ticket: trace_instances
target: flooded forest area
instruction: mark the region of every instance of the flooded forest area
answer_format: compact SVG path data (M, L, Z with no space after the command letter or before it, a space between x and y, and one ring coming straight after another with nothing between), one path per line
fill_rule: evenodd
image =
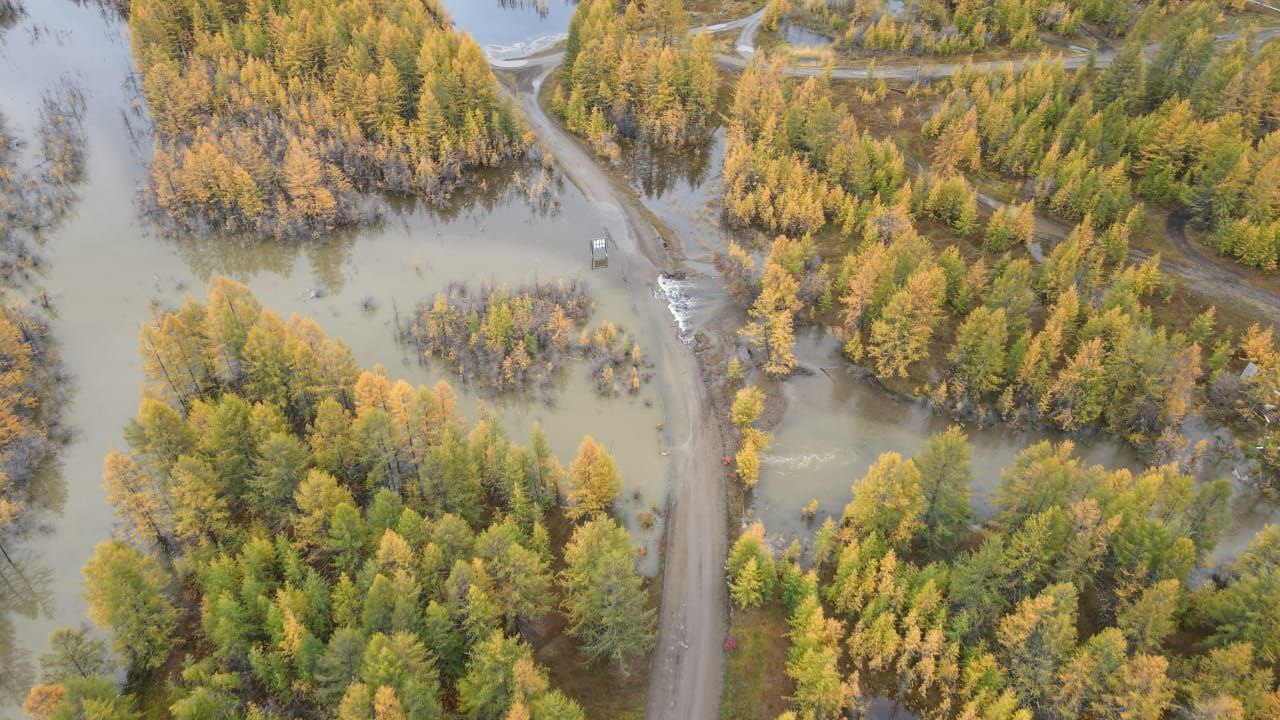
M165 718L831 720L1268 720L1280 711L1280 8L1248 0L0 0L0 719Z

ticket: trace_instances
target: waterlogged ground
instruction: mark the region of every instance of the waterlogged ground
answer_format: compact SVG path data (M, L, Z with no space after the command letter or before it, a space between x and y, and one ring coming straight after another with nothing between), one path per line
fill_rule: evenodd
M80 568L95 544L109 536L114 524L101 487L102 458L109 449L122 447L121 432L136 407L142 379L137 349L137 329L149 316L149 302L177 305L188 293L200 299L211 276L224 273L248 284L263 304L286 317L293 312L315 318L329 334L346 340L360 366L384 365L390 377L430 384L441 378L453 382L471 418L483 401L439 367L422 365L394 341L394 318L450 281L517 283L585 276L599 305L593 320L616 320L646 348L657 348L656 332L675 332L674 326L640 319L617 267L591 271L587 241L602 228L595 210L572 186L562 187L556 212L535 210L509 182L509 174L484 178L481 188L463 193L444 211L397 206L382 227L291 246L218 238L164 238L139 216L137 198L149 144L130 79L132 71L126 29L119 19L66 0L28 2L29 15L0 38L0 97L15 132L30 137L42 89L69 76L86 91L89 169L71 216L45 238L41 251L47 262L42 282L57 314L52 327L73 386L66 418L75 438L60 454L67 499L60 514L45 518L45 530L9 549L29 577L49 576L31 612L10 618L15 633L0 640L30 659L42 652L50 630L84 620ZM637 511L664 503L668 464L663 449L661 382L649 383L638 396L606 400L596 395L582 365L568 369L554 405L510 399L484 402L512 437L525 441L534 422L541 421L556 454L567 466L583 434L592 434L609 448L624 475L623 515L635 539L646 546L645 571L656 573L660 527L645 530L634 521ZM0 697L0 716L17 716L9 700ZM651 278L630 278L631 282L649 285ZM655 356L659 378L665 365Z
M624 278L616 267L590 271L586 241L601 230L598 210L569 185L561 189L556 212L535 210L498 174L459 197L444 211L395 207L382 227L298 245L161 237L139 216L136 200L149 144L134 87L127 37L118 17L68 0L28 1L29 15L0 36L0 97L13 131L31 138L41 92L67 79L83 88L87 99L88 169L74 213L45 238L43 282L57 314L53 329L73 385L67 419L75 439L60 455L66 499L61 512L45 519L46 529L9 550L38 595L32 606L10 617L11 636L0 630L0 647L34 656L43 650L49 630L84 619L79 569L95 544L109 535L114 523L101 489L101 457L121 442L121 431L136 405L141 376L136 337L152 301L176 305L188 293L200 298L211 275L222 273L247 283L263 303L284 315L305 313L351 346L360 365L384 364L390 376L424 384L452 376L408 357L392 338L395 316L450 280L515 283L577 275L587 277L600 304L595 318L619 321L647 348L658 348L657 333L677 332L676 324L641 318L629 299L629 283L657 287L653 278ZM928 435L949 425L920 404L895 400L854 376L825 333L800 332L797 356L811 372L784 383L789 407L764 463L752 510L782 542L812 533L799 511L811 498L820 500L819 517L840 514L854 484L881 451L916 452ZM636 398L601 400L579 366L568 371L554 407L518 400L486 402L513 437L524 439L535 420L544 423L556 454L567 464L583 434L595 434L617 458L625 479L624 517L648 551L645 570L656 572L659 529L637 527L636 511L663 502L669 468L664 454L662 381L651 384ZM626 174L654 214L678 236L695 276L662 283L683 336L741 322L742 316L720 289L710 258L728 242L715 206L723 153L723 130L692 154L632 156ZM545 0L545 16L534 1L444 0L458 25L472 33L493 57L514 56L544 47L566 30L573 5L562 0ZM990 490L1018 451L1053 434L996 428L969 431L975 446L974 512L990 513ZM1218 550L1220 558L1237 554L1263 523L1276 517L1274 505L1239 487L1233 499L1233 522ZM1077 439L1081 457L1113 467L1139 465L1130 451L1112 440ZM455 382L471 416L482 400Z
M852 496L852 488L881 453L892 451L908 456L916 454L930 435L945 430L953 421L934 413L925 404L892 397L858 375L841 354L836 340L820 328L798 329L796 355L803 369L780 386L788 409L774 431L774 443L763 457L760 477L746 521L763 520L774 544L784 548L794 537L806 541L827 517L839 518ZM694 276L672 283L678 302L672 307L690 337L700 330L721 333L746 323L745 314L724 295L712 261L714 254L725 249L730 238L746 235L720 226L718 205L724 150L724 128L718 129L684 161L676 154L628 149L621 171L649 209L680 238ZM976 520L993 514L992 493L999 486L1000 474L1024 448L1044 440L1060 441L1068 437L1060 432L1000 427L966 428L973 447L973 483L971 503ZM1226 477L1234 482L1229 524L1208 561L1215 564L1238 556L1264 525L1280 521L1280 508L1255 488L1236 482L1230 468L1208 463L1198 471L1202 478ZM1077 456L1088 463L1140 472L1145 465L1129 446L1109 436L1073 437ZM1218 434L1194 417L1183 429L1192 444ZM820 507L814 520L806 520L801 511L814 498Z
M779 31L783 39L787 44L805 47L822 47L833 43L832 38L812 30L802 25L791 23L784 23Z

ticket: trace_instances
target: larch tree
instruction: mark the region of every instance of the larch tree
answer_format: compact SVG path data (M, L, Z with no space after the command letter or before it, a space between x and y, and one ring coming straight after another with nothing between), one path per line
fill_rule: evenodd
M793 328L795 311L799 308L798 291L800 285L790 271L774 260L772 252L766 263L760 285L760 292L749 311L753 321L739 331L764 353L764 371L772 377L784 377L792 371L796 363L793 350L794 342Z
M160 0L140 0L129 7L132 43L148 106L156 125L152 186L154 203L180 228L217 227L277 236L310 236L371 219L372 214L360 206L358 187L405 193L436 201L463 182L469 170L523 155L529 144L514 106L502 97L481 49L469 35L456 31L442 7L433 0L403 0L387 5L343 6L324 0L227 4L213 0L201 0L181 11ZM306 109L293 115L273 113L278 105Z
M155 545L168 555L174 553L173 532L174 512L165 492L163 477L154 474L132 457L117 451L111 451L104 461L104 484L108 499L118 514L126 521L130 536L139 542Z
M755 426L764 410L765 397L763 391L756 386L745 386L737 391L730 412L732 422L739 432L741 441L738 450L735 454L735 463L738 479L748 487L754 487L759 480L760 454L767 450L771 441L770 435Z
M50 634L49 643L50 649L39 656L40 677L44 683L62 683L71 679L110 675L113 669L106 642L92 634L87 625L73 628L61 628Z
M641 577L635 568L635 553L627 532L610 518L598 517L578 527L565 549L565 567L560 576L563 593L562 605L568 622L567 632L577 639L584 654L590 661L611 661L624 675L629 673L635 658L649 651L654 644L656 615L648 603Z
M570 465L568 475L573 487L569 490L569 516L574 519L595 518L608 515L621 491L621 478L614 461L605 448L589 436L585 436L579 446L577 455Z
M1088 426L1101 416L1105 408L1105 379L1103 338L1095 337L1081 344L1073 356L1040 400L1040 410L1062 429L1070 431Z
M956 338L948 357L955 367L955 377L962 382L965 389L973 395L980 395L998 390L1003 387L1008 339L1008 325L1003 307L992 310L980 304L969 314L956 331Z
M730 594L734 602L739 608L747 609L759 606L763 600L763 584L759 566L755 558L750 557L730 583Z
M816 594L808 594L799 603L790 619L792 646L788 654L787 674L795 683L796 690L793 699L804 717L825 718L837 718L857 697L856 682L848 682L839 668L841 629L839 623L826 617Z
M1047 710L1056 674L1077 642L1077 591L1069 582L1047 588L1044 592L1019 604L1016 610L1001 621L997 634L997 641L1009 674L1011 684L1025 704L1033 710Z
M276 322L240 285L215 280L209 306L193 300L180 311L189 323L156 322L170 333L208 338L220 368L182 400L167 395L164 377L151 377L137 418L125 431L130 450L107 457L111 499L149 553L117 540L101 544L83 571L93 621L113 632L117 656L127 677L167 687L163 708L177 720L237 716L267 704L301 713L367 720L438 720L447 708L502 720L523 708L531 719L581 720L580 707L550 687L548 677L514 636L559 600L550 566L559 553L544 523L560 500L553 490L557 464L537 432L532 450L513 445L487 414L468 428L447 385L428 390L389 380L382 372L359 374L345 349L307 321ZM46 682L30 695L28 707L42 719L85 717L133 719L135 698L116 689L103 648L81 629L56 633L45 666ZM605 608L579 627L605 628L593 637L619 644L625 632L652 631L653 619L625 532L607 520L623 536L613 562L584 581L584 596L607 585L630 592L635 612L615 622L613 611L628 607L622 594L594 598ZM481 673L477 660L494 637L520 652L498 654L497 665ZM505 684L514 690L494 705L482 701L485 691ZM179 577L162 574L160 560Z
M943 268L935 266L919 269L908 278L904 286L892 295L879 318L872 323L869 341L869 353L876 364L876 374L881 377L907 377L910 367L926 355L930 341L942 315L946 286Z
M146 670L153 670L163 664L176 643L177 612L169 603L164 593L166 582L158 565L150 558L141 554L130 545L114 540L100 543L84 568L85 590L90 616L99 626L110 629L113 633L116 652L133 666Z
M972 449L964 432L957 426L952 426L947 431L931 436L914 460L920 479L923 507L920 515L921 529L918 534L919 541L928 557L948 557L954 554L958 543L968 531L970 516L970 490L972 482L971 456Z
M907 459L896 453L885 453L880 456L863 477L853 484L853 499L845 509L844 520L865 533L877 533L886 541L899 548L909 547L920 530L925 504L922 493L921 474L914 461Z

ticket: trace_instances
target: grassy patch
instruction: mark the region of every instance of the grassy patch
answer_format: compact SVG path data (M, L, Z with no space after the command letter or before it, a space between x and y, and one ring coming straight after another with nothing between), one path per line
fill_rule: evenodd
M616 671L611 664L587 664L572 639L564 634L564 617L559 613L553 613L548 624L546 639L535 650L535 659L548 670L553 686L575 700L582 706L586 717L595 720L637 720L643 718L648 677L648 658L640 658L633 662L630 675L625 677Z
M720 717L724 720L772 720L789 708L786 698L794 692L794 686L785 671L789 643L786 636L788 630L785 607L777 603L772 603L763 608L741 611L736 610L732 613L730 633L737 647L727 652L724 691Z

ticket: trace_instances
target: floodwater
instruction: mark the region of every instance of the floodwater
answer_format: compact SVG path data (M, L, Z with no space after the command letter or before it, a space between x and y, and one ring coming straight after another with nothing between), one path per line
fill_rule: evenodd
M827 516L839 518L852 496L852 488L882 452L896 451L908 457L918 452L929 435L946 430L954 421L931 411L924 403L893 397L859 376L841 354L838 344L824 329L810 327L797 329L796 356L808 373L797 373L781 385L789 409L775 429L773 445L762 458L760 480L753 493L749 521L763 520L773 544L784 548L794 537L806 542ZM724 131L721 127L692 152L693 164L681 164L677 154L639 151L629 146L622 170L649 209L681 238L693 275L680 281L682 321L690 333L717 326L746 324L745 314L724 294L711 258L735 236L741 242L752 234L728 230L719 221L718 199L724 153ZM1060 432L994 426L989 428L965 428L973 448L972 508L976 519L988 518L993 511L992 492L999 486L1000 474L1023 449L1043 440L1060 441L1068 437ZM1228 526L1206 562L1217 564L1239 556L1262 526L1280 521L1280 507L1254 487L1239 483L1231 468L1208 463L1199 472L1201 478L1227 477L1233 484ZM1130 446L1107 435L1073 437L1077 456L1087 463L1139 471L1145 466ZM1192 444L1221 434L1192 417L1183 429ZM800 511L814 498L820 503L817 516L808 522Z
M421 365L393 341L393 318L450 280L515 283L577 275L588 277L600 306L595 318L619 321L647 348L658 348L658 333L676 331L672 324L638 315L626 282L652 284L645 278L623 278L617 267L591 272L587 242L602 226L595 208L566 184L557 213L540 212L504 190L499 176L489 177L486 188L467 192L443 212L401 206L382 227L294 245L159 237L138 214L135 203L150 142L134 139L139 127L126 28L111 14L66 0L28 1L29 16L0 34L0 102L14 132L31 139L41 92L68 77L86 90L89 167L72 214L46 237L41 251L48 262L42 281L58 314L52 327L73 386L65 419L75 438L59 455L66 500L60 512L44 519L45 530L7 549L30 579L48 575L32 614L11 616L12 636L0 629L0 648L38 655L50 630L84 620L80 567L115 525L101 490L101 459L110 448L122 446L121 431L137 405L141 376L136 337L152 300L173 306L187 293L200 297L211 276L222 272L248 284L268 308L313 317L332 335L345 339L361 365L384 364L390 376L424 384L451 377L437 367ZM838 515L850 496L850 487L881 451L915 452L927 436L949 424L920 405L888 398L851 374L830 340L818 332L803 332L797 349L800 359L815 371L784 384L792 409L777 428L755 497L755 513L781 538L810 533L799 508L816 497L823 513ZM488 402L513 438L525 439L533 422L541 420L556 454L567 464L583 434L594 434L616 456L625 480L623 514L636 539L650 549L644 569L656 571L659 528L645 532L635 523L636 510L663 502L669 465L660 452L667 440L658 431L664 404L656 381L635 398L598 399L580 367L570 369L554 407L511 399ZM672 304L691 330L731 308L713 274L710 257L728 241L713 209L723 152L722 130L692 157L652 155L631 164L630 175L652 210L679 234L697 276L672 286L682 300ZM572 6L561 0L546 0L546 17L526 3L505 7L482 0L443 0L458 24L495 52L564 33ZM990 510L986 491L1017 452L1049 434L996 429L970 432L975 445L975 511ZM1237 552L1273 509L1247 494L1237 493L1235 522L1221 547ZM1136 463L1127 449L1111 441L1078 441L1083 457L1112 466ZM472 418L482 399L455 383ZM369 296L376 309L360 309Z
M789 22L781 24L780 33L787 44L806 47L821 47L829 45L834 42L832 38L799 24Z
M287 245L219 239L168 239L155 233L137 211L136 194L144 179L149 140L131 141L131 133L145 126L130 110L135 101L126 26L116 17L66 0L27 2L29 15L0 36L0 97L12 131L30 139L42 90L68 76L85 90L88 165L78 202L67 219L45 237L41 251L48 263L42 281L57 314L52 328L73 387L65 418L75 437L59 454L66 499L62 512L44 519L44 529L8 548L28 576L49 575L39 605L32 613L9 618L15 631L10 638L0 629L0 647L33 658L43 651L49 631L85 620L80 570L96 543L108 537L115 523L101 488L102 458L109 449L122 447L122 429L137 407L142 379L137 350L137 329L149 316L149 302L177 305L187 293L200 299L211 276L225 274L248 284L263 304L285 317L292 313L314 317L329 334L344 339L362 367L383 364L391 377L427 384L454 377L436 366L423 366L394 341L394 318L450 281L517 283L585 276L599 305L593 321L612 319L636 337L644 349L658 350L657 332L676 332L667 320L639 317L618 267L591 271L588 241L602 225L595 209L568 183L560 191L558 212L537 211L517 193L503 191L502 176L486 176L483 188L468 191L442 212L396 206L383 226L313 242ZM481 403L495 412L512 438L526 442L533 422L541 421L555 454L567 465L583 435L592 434L613 453L625 478L621 512L636 542L648 550L642 569L656 573L661 525L646 531L635 522L637 510L664 503L669 462L662 454L663 401L657 380L633 398L599 399L583 365L569 367L554 406L513 399L483 401L475 392L453 382L471 419ZM374 310L361 309L366 297L374 299ZM663 358L656 353L657 374L664 372Z
M714 254L726 248L731 235L718 221L721 178L725 147L725 129L719 126L704 141L678 151L655 149L629 143L625 144L622 172L628 183L635 189L651 212L680 239L687 264L693 273L685 279L668 281L669 295L673 300L671 309L687 341L709 319L740 312L733 300L724 293L714 266Z
M789 410L775 433L774 445L762 458L761 479L755 491L755 513L778 542L785 544L793 537L805 538L829 516L838 519L852 496L852 487L883 452L897 452L908 458L919 451L929 436L947 429L953 422L919 402L906 401L886 394L856 375L833 336L817 328L806 328L797 333L796 356L805 372L788 379L782 386ZM997 427L966 430L973 449L971 507L979 520L993 514L991 495L999 484L1001 470L1011 465L1020 451L1044 439L1062 439L1055 433ZM1077 442L1077 455L1090 464L1140 469L1141 465L1131 450L1117 439L1098 438ZM814 498L820 503L817 517L810 523L803 518L800 510Z
M469 32L484 49L490 58L509 59L536 53L553 45L565 37L577 0L442 0L456 26Z
M883 12L887 13L896 20L902 20L906 15L908 10L906 0L882 0ZM852 9L855 3L848 0L827 0L827 5L833 8L840 8L848 10Z

